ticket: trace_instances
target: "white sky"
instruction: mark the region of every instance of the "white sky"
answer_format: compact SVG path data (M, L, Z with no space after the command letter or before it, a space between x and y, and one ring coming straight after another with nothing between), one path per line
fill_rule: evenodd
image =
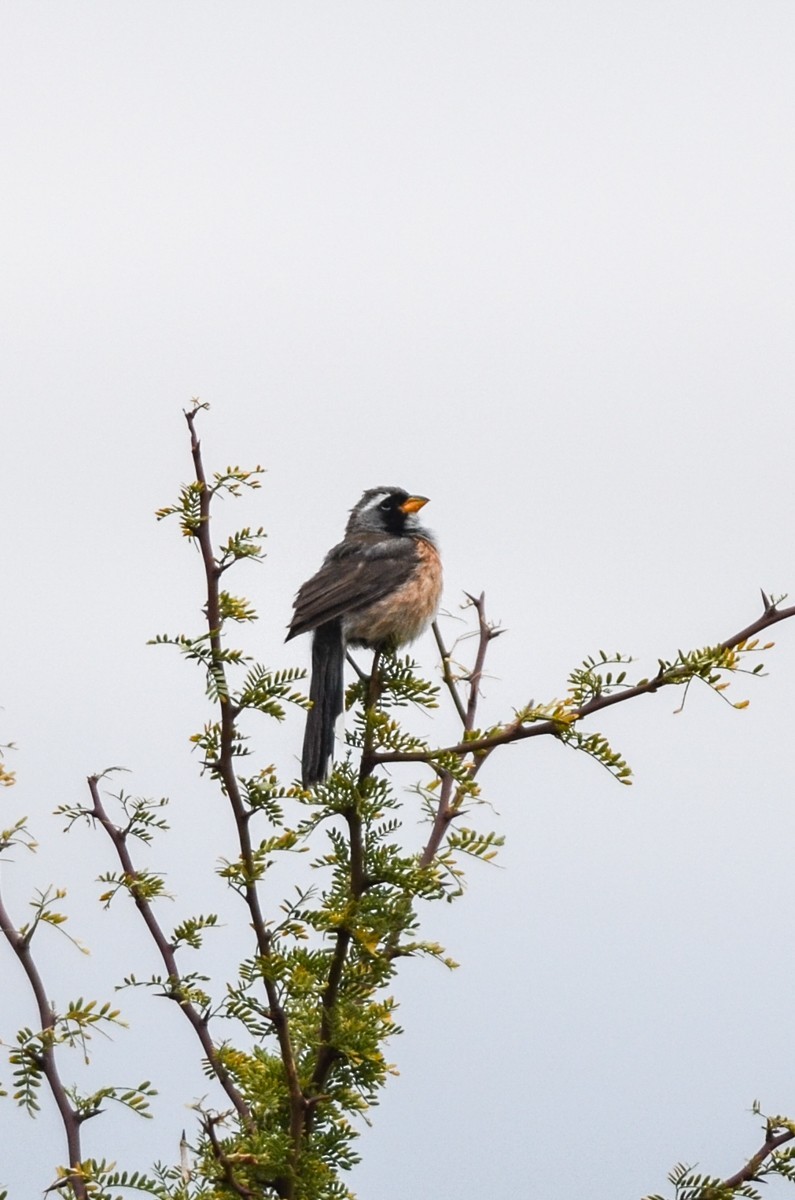
M262 462L270 470L263 491L228 517L268 526L269 561L237 584L262 611L248 644L274 666L308 662L308 644L281 645L293 593L339 534L363 487L394 482L432 496L427 515L445 550L447 607L455 612L463 590L486 590L491 613L511 630L494 645L484 718L563 693L567 671L599 647L638 654L638 677L678 649L726 637L758 614L758 589L792 591L793 149L795 7L770 1L323 3L43 3L6 5L0 18L0 108L3 136L2 587L3 671L0 741L15 741L19 786L2 799L8 816L27 811L44 845L37 859L3 868L5 890L21 920L27 893L51 880L68 885L75 933L93 946L90 962L52 945L48 986L61 997L110 992L110 980L155 970L148 944L122 904L99 919L91 880L110 866L109 847L85 831L61 840L51 808L83 797L86 773L123 762L129 791L172 796L173 838L152 855L180 897L172 918L221 906L195 883L230 838L187 745L204 718L200 679L147 637L198 628L199 566L173 528L151 518L190 473L181 410L196 393L214 406L202 426L209 465ZM795 629L777 629L769 680L734 683L731 697L753 700L744 714L693 690L685 714L673 716L680 694L638 700L599 722L637 772L633 790L554 744L509 749L483 775L507 843L502 870L472 868L470 893L454 907L428 911L426 931L463 964L457 973L409 962L396 985L406 1034L391 1047L400 1069L361 1144L366 1159L351 1181L363 1200L502 1194L548 1200L633 1198L665 1188L665 1172L680 1158L728 1174L758 1143L750 1103L795 1114L791 1018L795 990L787 932L793 903L791 722ZM207 1090L197 1065L182 1073L174 1049L195 1050L176 1013L138 993L120 997L134 1029L99 1051L100 1082L152 1077L161 1089L155 1128L108 1115L86 1128L86 1150L135 1167L175 1156L189 1101ZM48 1184L60 1131L46 1115L38 1127L5 1105L1 1180L24 1200ZM33 1019L17 967L6 955L0 1001L2 1035ZM281 731L263 730L260 754L290 771L301 742L299 714ZM234 952L221 935L214 943L220 971Z

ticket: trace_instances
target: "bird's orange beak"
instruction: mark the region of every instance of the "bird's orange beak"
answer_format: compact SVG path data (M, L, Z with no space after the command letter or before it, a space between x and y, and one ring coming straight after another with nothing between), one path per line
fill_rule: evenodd
M428 503L428 497L416 496L408 496L408 498L403 504L399 506L399 510L403 513L408 515L419 511L424 505Z

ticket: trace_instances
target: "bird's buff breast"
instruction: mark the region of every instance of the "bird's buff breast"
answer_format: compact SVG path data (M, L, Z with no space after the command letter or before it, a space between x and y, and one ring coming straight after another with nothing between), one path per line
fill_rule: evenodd
M442 568L438 551L429 541L417 538L416 545L418 563L410 579L392 594L381 599L361 612L347 615L343 626L346 641L375 645L386 642L396 646L412 642L423 632L433 619L437 611L442 591Z

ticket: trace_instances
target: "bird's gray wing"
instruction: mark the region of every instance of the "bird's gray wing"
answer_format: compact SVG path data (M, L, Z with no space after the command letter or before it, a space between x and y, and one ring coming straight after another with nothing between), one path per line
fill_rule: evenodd
M395 538L366 543L343 542L330 551L319 571L300 588L294 603L295 609L287 640L342 616L365 608L397 589L409 578L417 561L416 545L412 538Z

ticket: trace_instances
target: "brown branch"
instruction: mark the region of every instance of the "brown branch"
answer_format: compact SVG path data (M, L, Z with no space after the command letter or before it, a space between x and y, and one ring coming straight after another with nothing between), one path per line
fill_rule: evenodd
M206 1114L203 1124L211 1145L213 1155L222 1169L224 1181L233 1192L245 1200L256 1200L257 1193L240 1183L236 1178L231 1164L228 1157L224 1153L214 1127L224 1118L217 1116Z
M81 1116L71 1103L59 1073L56 1061L54 1043L50 1037L44 1036L40 1052L36 1055L37 1061L46 1079L62 1121L66 1137L69 1167L79 1168L82 1158L80 1132ZM0 896L0 927L24 971L36 1002L42 1032L48 1034L56 1028L56 1014L48 999L44 984L31 954L29 937L22 934L16 929ZM63 1181L63 1185L69 1184L78 1200L88 1200L88 1191L81 1174L70 1174Z
M735 635L720 644L722 648L729 649L733 648L742 642L752 638L765 629L780 621L788 619L795 614L795 605L780 610L762 590L763 611L762 616Z
M421 867L429 866L435 857L443 841L450 823L455 815L455 811L451 803L454 779L450 774L445 773L442 779L436 812L428 840L420 856L419 863Z
M456 707L461 717L464 734L469 733L474 727L480 693L480 685L489 643L501 632L488 624L485 612L485 593L477 597L467 596L478 614L478 646L473 667L467 678L469 684L466 708L462 703L451 675L448 683L449 667L449 655L439 632L434 623L434 634L442 656L443 672L450 691L456 701ZM421 866L428 866L437 854L457 810L453 796L454 778L448 773L444 773L442 780L437 808L430 834L419 861ZM470 774L473 779L485 761L487 753L471 763Z
M541 736L559 736L561 723L547 719L527 726L518 721L508 725L498 733L430 751L399 752L395 751L376 752L373 756L376 763L413 762L430 762L437 757L450 754L463 757L470 753L480 754L491 751L499 746ZM675 680L666 680L663 673L620 692L596 696L578 708L570 710L569 718L571 723L614 705L626 702L639 696L655 693L662 687L674 685ZM738 633L718 644L723 649L731 649L777 623L795 616L795 606L780 610L769 603L762 616Z
M207 1021L183 991L182 979L173 947L156 917L151 904L142 893L136 882L138 875L127 846L125 832L110 820L100 795L99 776L88 777L88 784L93 804L92 815L108 835L114 847L135 904L156 946L167 972L169 987L168 997L176 1001L198 1037L207 1059L221 1086L248 1130L254 1131L254 1123L249 1107L220 1058L208 1028Z
M795 1136L795 1131L786 1130L777 1134L769 1133L760 1149L749 1159L745 1166L733 1175L722 1181L720 1185L720 1189L736 1189L746 1182L752 1182L756 1180L758 1171L768 1157L781 1146L791 1141Z
M191 451L196 479L200 486L200 523L195 535L203 560L207 594L205 610L209 634L213 673L221 683L218 693L221 722L220 754L216 766L225 793L232 809L245 873L244 894L257 944L258 952L264 964L271 955L271 936L263 916L256 881L256 873L247 813L234 767L234 753L236 713L230 701L222 649L221 630L222 622L219 585L221 571L213 549L210 525L211 490L207 483L195 421L198 409L185 412L191 440ZM286 1014L275 983L264 968L262 975L271 1017L279 1044L290 1100L290 1132L296 1154L303 1134L306 1102L300 1082Z
M322 1092L338 1053L333 1044L333 1021L344 968L352 939L350 929L342 928L337 931L335 947L327 982L321 997L321 1017L320 1040L316 1061L311 1080L313 1092ZM314 1107L307 1112L306 1123L308 1131L312 1127Z
M195 411L185 413L191 436L191 450L197 482L201 485L200 500L200 524L195 536L201 552L205 574L207 593L205 610L208 628L214 674L221 682L218 698L221 716L221 746L217 769L234 814L240 845L241 857L249 877L245 886L245 899L250 911L259 953L265 958L271 951L271 937L262 914L257 889L254 881L254 859L246 811L233 765L236 716L230 701L223 655L221 632L222 622L218 582L220 574L213 550L210 528L210 506L213 493L208 486L202 460L200 443L195 430Z
M479 598L468 596L478 615L478 624L479 640L475 663L469 678L469 694L465 721L464 726L466 731L470 731L474 727L474 723L479 696L479 689L488 646L493 637L497 636L499 632L488 625L485 615L485 595L482 591Z
M441 659L443 678L462 724L466 722L466 710L460 696L456 682L453 676L450 663L451 659L451 652L447 648L443 640L437 621L435 619L431 627Z

